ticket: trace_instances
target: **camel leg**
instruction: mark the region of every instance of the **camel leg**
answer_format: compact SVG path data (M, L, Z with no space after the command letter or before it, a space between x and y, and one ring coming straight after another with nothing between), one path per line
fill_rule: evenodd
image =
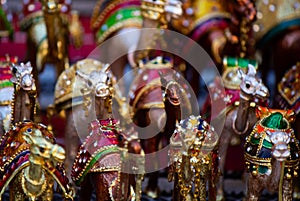
M217 185L216 187L217 180L219 177L219 167L218 169L219 162L218 158L219 154L218 150L216 149L214 150L213 150L211 154L212 154L212 163L211 167L209 171L208 180L208 185L209 190L208 194L209 198L209 201L215 201L217 198Z
M153 166L154 162L158 169L159 162L156 153L158 149L158 143L159 141L158 136L155 136L155 137L145 140L142 142L145 149L145 154L148 154L148 158L146 158L146 168L145 166L146 172L153 171ZM158 183L159 173L160 172L157 171L147 174L148 178L149 178L147 187L146 188L146 193L149 197L153 198L157 198L159 193ZM148 171L146 169L150 167L151 167ZM150 155L151 152L151 157Z
M200 179L198 188L199 194L198 199L199 197L199 201L206 201L206 179L205 177L201 177Z
M104 173L91 173L90 176L92 182L91 182L94 186L94 187L96 194L96 201L111 201L112 199L111 200L110 190L111 186L118 176L118 173L116 172L106 172ZM117 192L116 189L117 186L121 184L117 183L112 188L112 195L114 198L114 200L118 200L122 198L115 199L117 198L115 197Z
M172 197L173 195L173 199L174 201L177 200L184 200L183 196L180 194L180 189L181 189L179 185L178 178L178 174L176 171L174 174L174 188L173 193Z
M77 154L79 143L80 145L80 140L78 136L73 118L72 112L70 111L66 111L67 120L66 125L68 125L66 128L64 138L65 142L66 156L65 164L66 168L66 174L68 178L72 178L71 177L72 166L75 160Z
M250 174L248 179L247 186L247 195L246 200L249 201L257 201L259 200L259 196L261 195L264 188L264 183L262 179L260 179L260 176L255 177L251 174Z
M80 201L89 201L91 200L91 196L93 191L93 188L92 183L89 178L90 175L86 175L86 176L82 183L81 184L81 189L79 195L79 197Z
M221 135L221 139L222 139L219 145L219 159L220 157L219 164L219 169L221 172L217 185L217 200L223 200L224 198L224 185L223 187L224 182L225 166L227 151L231 137L232 136L230 132L225 130L224 130L222 134Z
M283 201L291 201L293 200L292 196L293 192L293 180L284 180L283 183Z
M13 180L9 186L9 193L10 201L24 201L26 197L23 191L22 191L20 175L17 175L15 179L13 179Z
M53 199L53 181L52 177L50 180L50 176L47 176L47 181L46 179L47 185L45 192L42 195L42 200L45 201L52 201Z

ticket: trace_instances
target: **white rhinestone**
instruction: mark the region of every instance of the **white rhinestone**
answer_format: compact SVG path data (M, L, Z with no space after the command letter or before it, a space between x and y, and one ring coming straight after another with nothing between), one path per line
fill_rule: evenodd
M143 78L144 82L145 81L148 79L148 75L144 75Z
M252 150L252 148L251 147L247 147L247 150L248 152Z
M275 5L271 4L270 6L269 4L269 10L272 12L274 12L276 8Z
M122 20L123 16L122 14L118 14L116 17L116 19L120 20L121 18Z
M258 19L262 19L263 18L263 14L261 12L257 12L257 17Z
M141 12L137 10L138 11L134 11L133 14L135 16L140 16L141 14Z
M260 29L259 25L255 24L254 23L253 28L254 32L259 32L260 30Z
M34 11L35 7L35 5L34 4L30 4L28 7L29 12L30 11Z
M11 147L15 147L16 146L16 142L12 142L10 145Z
M97 145L97 141L94 142L94 147L97 147L98 143Z
M83 158L83 163L87 162L86 161L86 158Z
M70 79L69 81L68 79L66 82L67 85L70 85L71 83Z
M82 158L80 158L79 161L79 163L82 163Z

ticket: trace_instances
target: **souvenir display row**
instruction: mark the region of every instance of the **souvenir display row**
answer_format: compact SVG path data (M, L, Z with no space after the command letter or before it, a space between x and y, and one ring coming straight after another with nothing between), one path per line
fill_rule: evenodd
M259 200L264 189L278 194L278 200L300 199L299 161L300 61L300 0L270 0L255 1L249 0L98 0L93 9L90 22L95 38L95 44L108 47L99 53L99 58L87 58L70 65L68 48L71 43L79 48L82 44L83 30L78 13L72 10L70 0L23 0L23 17L19 25L21 30L27 33L27 61L20 61L11 53L0 58L0 191L0 201L8 190L10 200L53 200L54 193L60 193L64 200L91 200L93 192L97 201L119 200L142 200L142 194L157 200L160 196L159 170L164 169L172 185L172 200L226 200L224 189L225 166L230 145L234 143L242 146L246 178L245 184L246 188L245 200ZM206 51L217 68L219 74L207 88L208 96L200 96L199 91L199 73L186 61L178 55L163 51L168 45L167 40L170 36L166 30L176 31L198 44ZM53 102L45 112L39 109L40 86L39 75L49 63L54 64L57 74ZM0 3L0 37L7 37L13 35L5 0ZM62 144L56 138L57 129L51 122L57 115L65 120ZM128 93L125 84L120 84L128 64L133 70ZM180 51L187 55L197 55L190 44L180 44ZM269 73L271 69L275 72L276 88L268 87ZM193 100L194 95L205 102L199 110L197 101ZM41 115L47 112L47 123L41 121ZM127 53L116 58L116 51ZM129 33L130 37L117 37Z

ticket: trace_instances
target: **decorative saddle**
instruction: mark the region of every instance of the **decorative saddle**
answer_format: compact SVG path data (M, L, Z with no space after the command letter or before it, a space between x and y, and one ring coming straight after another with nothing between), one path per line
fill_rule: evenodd
M121 161L120 155L119 138L123 138L119 125L119 121L114 119L107 119L105 120L95 120L91 122L90 127L90 135L86 139L84 143L80 146L78 154L73 165L71 176L74 182L78 185L82 182L87 173L92 172L120 171L120 159Z
M288 145L290 153L290 155L285 162L285 174L293 175L296 167L298 166L300 158L299 155L299 145L298 141L295 136L294 131L291 127L287 116L291 110L268 110L260 106L257 110L261 118L256 124L251 134L247 138L245 145L245 152L244 154L246 162L247 169L254 174L270 174L272 167L271 161L272 159L272 152L273 144L268 133L272 133L277 131L281 131L287 133L290 138ZM261 113L261 109L263 112Z

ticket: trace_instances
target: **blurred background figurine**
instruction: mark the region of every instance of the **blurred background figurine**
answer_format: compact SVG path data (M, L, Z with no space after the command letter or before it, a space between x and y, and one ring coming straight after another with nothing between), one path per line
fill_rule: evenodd
M101 52L99 56L100 60L107 63L111 63L111 70L118 80L123 76L125 68L130 62L129 60L133 50L135 49L139 39L139 33L135 30L142 28L142 19L141 12L140 8L141 4L140 0L98 0L94 8L90 24L92 29L94 33L95 40L97 45L100 45L109 39L113 39L109 41L109 45L105 51ZM118 34L122 34L114 39L113 36L118 35Z
M299 62L300 52L300 0L271 0L267 1L261 0L256 2L257 12L257 19L253 26L254 35L256 42L257 56L257 60L261 62L260 66L262 75L264 81L270 89L271 95L273 98L277 92L276 84L280 82L287 70ZM271 98L271 104L273 103Z
M82 28L76 16L76 12L71 13L71 1L67 0L30 0L28 1L23 1L23 16L20 22L20 28L27 33L27 58L32 64L34 77L37 82L37 87L39 86L38 77L39 73L43 72L46 63L55 65L56 77L58 77L63 70L69 67L69 55L68 51L69 39L69 34L74 35L74 44L80 46L82 43Z

